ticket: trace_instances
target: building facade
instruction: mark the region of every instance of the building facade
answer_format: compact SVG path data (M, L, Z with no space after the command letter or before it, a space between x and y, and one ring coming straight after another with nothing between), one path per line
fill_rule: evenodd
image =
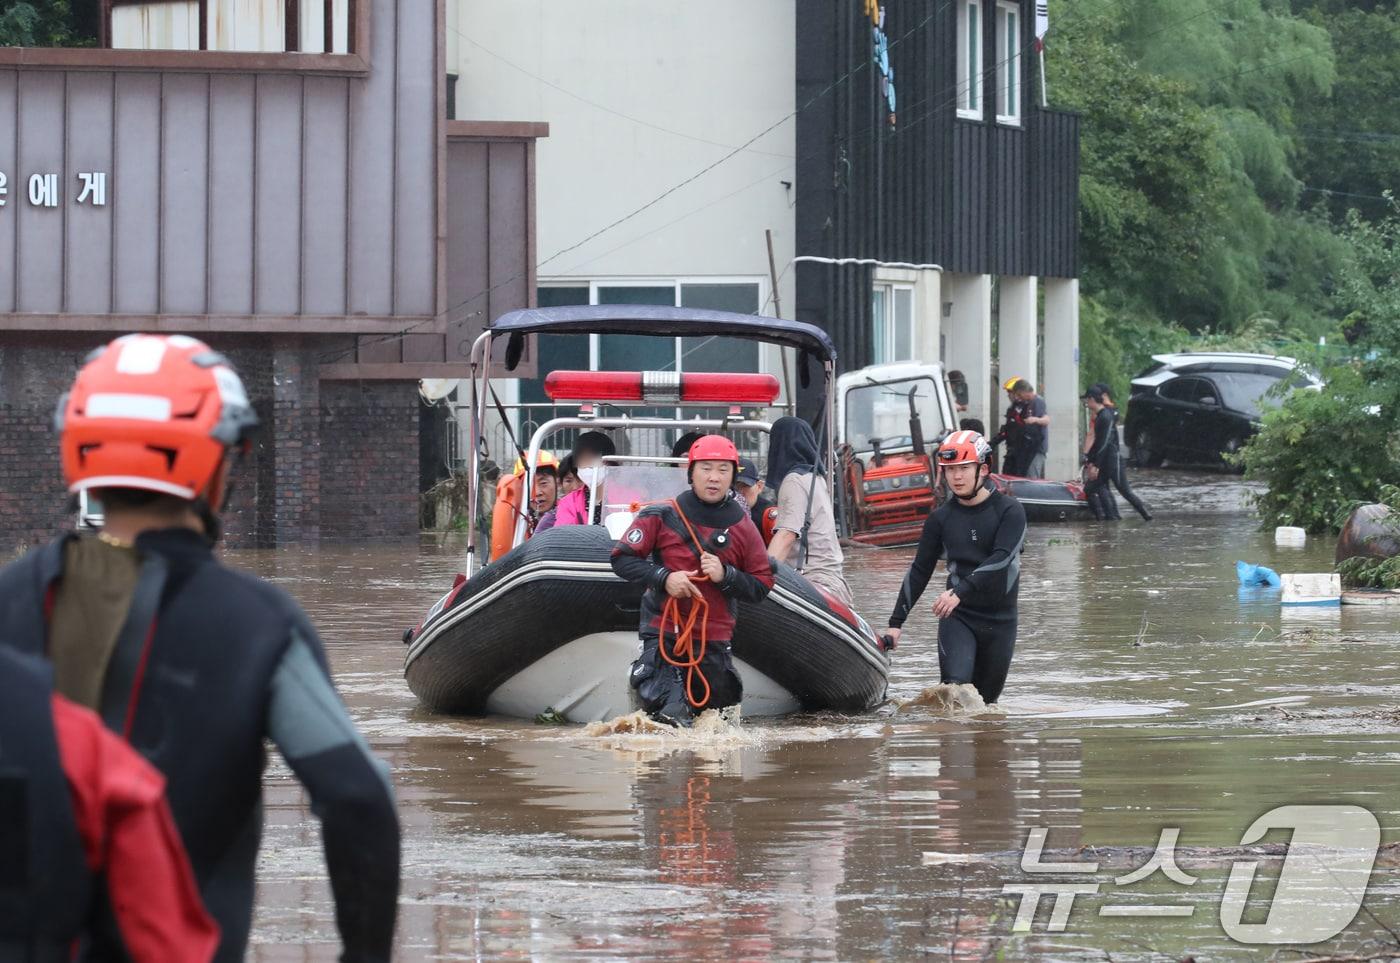
M792 316L795 211L793 85L796 4L729 1L658 6L643 0L587 2L455 0L456 16L449 16L447 43L458 110L484 119L529 116L550 122L550 136L538 148L538 297L541 305L630 303L663 304ZM777 370L780 358L749 343L699 343L651 338L545 338L539 346L539 370L582 369ZM538 381L526 379L504 392L502 400L541 405L545 399Z
M0 545L43 539L69 519L51 426L55 403L89 349L119 334L136 330L193 334L231 355L248 384L264 426L254 451L237 470L228 527L234 544L277 544L326 538L411 535L419 530L419 378L460 376L472 338L489 316L533 303L533 172L535 139L548 132L541 124L448 122L446 107L445 5L437 0L103 0L100 48L0 49L0 133L0 234Z
M1078 301L1077 272L1078 116L1042 107L1032 0L813 0L797 4L797 254L880 263L840 265L806 261L796 264L796 316L831 330L847 369L885 361L937 360L964 373L969 387L968 414L994 431L1005 403L997 383L1016 374L1038 384L1051 414L1049 477L1070 478L1078 469Z

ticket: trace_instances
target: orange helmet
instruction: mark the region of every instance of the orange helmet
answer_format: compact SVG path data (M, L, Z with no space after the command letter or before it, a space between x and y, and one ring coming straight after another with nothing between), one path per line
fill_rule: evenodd
M734 463L737 473L739 456L736 448L732 441L723 436L710 434L703 436L694 442L688 452L688 466L700 461L729 461Z
M545 467L553 468L557 470L559 463L558 459L549 451L539 451L535 463L535 470ZM525 476L525 462L523 456L518 456L512 472L513 476Z
M214 511L220 508L224 492L220 489L219 472L227 450L244 444L258 422L242 383L227 360L198 339L180 335L166 336L134 334L124 336L90 354L69 392L61 398L56 418L64 476L70 492L107 488L141 489L191 500L203 499Z
M939 446L937 453L937 460L940 465L945 466L964 464L982 464L990 458L992 449L984 437L976 431L960 430L949 435Z

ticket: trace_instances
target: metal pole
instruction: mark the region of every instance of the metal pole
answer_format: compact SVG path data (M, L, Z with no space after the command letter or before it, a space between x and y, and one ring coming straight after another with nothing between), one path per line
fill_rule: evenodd
M779 288L779 282L776 267L771 229L765 229L766 241L775 317L782 318ZM788 349L780 345L779 349L780 363L782 368L785 392L788 409L795 413L796 400L792 390L792 383L789 365Z
M1048 108L1048 93L1046 85L1044 48L1042 43L1039 52L1040 86L1041 98L1041 108Z

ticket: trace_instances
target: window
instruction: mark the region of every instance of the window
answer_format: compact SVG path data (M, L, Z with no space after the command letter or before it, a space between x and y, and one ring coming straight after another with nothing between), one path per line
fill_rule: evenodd
M1254 418L1260 417L1263 411L1281 406L1289 387L1280 388L1280 379L1270 374L1232 372L1218 375L1213 379L1224 400L1224 406Z
M913 286L898 284L876 284L872 291L872 363L878 364L914 360L914 329Z
M935 438L945 427L937 398L937 387L931 379L919 378L853 388L846 393L844 403L846 415L845 438L857 453L871 452L874 447L873 440L880 440L882 451L892 452L911 449L910 398L919 416L921 429L926 439Z
M957 17L958 42L957 73L958 112L960 116L977 119L982 117L982 36L981 3L977 0L958 0Z
M541 335L538 340L540 379L521 383L520 400L526 403L544 403L543 374L556 369L722 371L759 372L759 343L750 340L712 337L667 339L629 335L593 335L588 339L565 335ZM588 283L576 282L539 287L536 301L541 307L595 304L653 304L758 314L764 292L757 280L653 279L634 283L610 281Z
M997 41L999 54L996 73L997 77L997 121L1006 124L1019 124L1021 119L1021 64L1020 9L1015 3L999 2L997 8Z
M351 6L356 0L107 0L105 7L105 34L108 46L116 49L339 53L350 53Z
M1192 378L1177 378L1162 385L1160 389L1161 396L1169 400L1186 402L1194 401L1199 383L1198 379Z

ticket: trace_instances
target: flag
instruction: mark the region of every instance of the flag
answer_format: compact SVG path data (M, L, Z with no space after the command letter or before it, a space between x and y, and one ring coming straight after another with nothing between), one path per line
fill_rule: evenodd
M1043 52L1045 36L1048 30L1048 0L1037 0L1036 5L1035 34L1035 48L1037 52Z

